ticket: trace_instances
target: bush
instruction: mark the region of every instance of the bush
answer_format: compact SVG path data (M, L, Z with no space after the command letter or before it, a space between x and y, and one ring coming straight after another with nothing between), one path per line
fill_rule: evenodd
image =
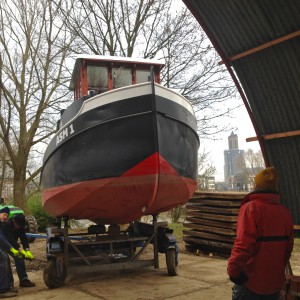
M50 224L55 222L56 218L49 215L42 207L41 198L40 194L36 194L29 198L28 203L28 209L31 215L33 215L37 221L38 227L39 232L44 232Z
M170 217L172 223L178 223L181 219L185 219L186 215L186 210L185 206L179 206L174 208L173 208L169 211Z
M181 242L183 239L183 224L181 223L169 223L168 226L171 229L173 229L173 233L178 242Z

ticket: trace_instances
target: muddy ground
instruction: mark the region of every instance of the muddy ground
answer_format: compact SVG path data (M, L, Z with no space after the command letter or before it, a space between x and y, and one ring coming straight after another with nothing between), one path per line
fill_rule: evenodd
M214 255L211 257L205 254L198 255L185 251L184 243L180 242L180 259L178 271L178 276L168 276L166 266L164 255L160 254L160 269L154 269L153 267L134 270L113 271L105 272L101 274L83 274L75 277L71 275L66 281L65 286L57 289L48 289L45 285L43 279L43 267L45 263L45 239L37 239L31 246L32 253L37 257L35 261L27 263L29 278L36 283L36 287L32 288L19 288L18 296L14 299L32 300L35 299L72 300L83 299L123 300L127 299L134 300L166 299L179 300L207 299L212 300L231 299L231 289L232 285L227 276L226 272L227 262L226 258L218 257ZM295 275L300 275L300 243L297 243L291 261ZM18 280L14 269L15 286L18 287ZM151 253L150 249L146 254L148 257Z

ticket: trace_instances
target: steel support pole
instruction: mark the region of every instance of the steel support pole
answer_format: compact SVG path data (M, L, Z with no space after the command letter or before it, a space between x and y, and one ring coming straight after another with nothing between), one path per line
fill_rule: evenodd
M153 215L153 225L154 241L154 268L159 268L159 262L158 249L158 245L157 228L157 215Z
M68 233L69 219L68 217L64 217L64 229L63 234L64 232L64 252L63 263L63 267L64 267L66 272L66 276L68 276L68 256L69 240Z

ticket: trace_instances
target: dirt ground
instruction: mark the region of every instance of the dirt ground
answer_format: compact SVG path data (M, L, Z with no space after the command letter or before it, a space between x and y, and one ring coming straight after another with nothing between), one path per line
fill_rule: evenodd
M31 246L32 253L35 255L36 260L27 264L29 279L36 283L36 287L32 288L19 288L18 296L14 299L32 300L34 299L69 300L78 299L82 300L86 299L121 300L127 299L134 300L148 300L171 299L176 300L211 299L209 300L231 299L231 289L232 285L227 276L226 272L227 262L226 258L204 255L198 255L191 253L185 251L184 243L182 241L179 246L180 250L179 259L178 276L168 276L166 266L164 255L160 254L160 269L155 269L152 267L134 270L111 271L98 274L85 274L75 277L71 275L68 277L64 286L57 289L48 289L45 285L43 279L43 267L46 261L45 256L45 239L37 239ZM298 243L292 257L292 264L295 275L300 275L300 257L299 246ZM18 280L14 269L15 286L18 287ZM145 255L150 255L150 251Z

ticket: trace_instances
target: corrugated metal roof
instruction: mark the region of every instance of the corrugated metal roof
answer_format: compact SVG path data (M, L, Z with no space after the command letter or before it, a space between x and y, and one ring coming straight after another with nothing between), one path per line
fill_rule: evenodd
M300 36L295 37L231 62L230 63L239 79L247 98L250 110L258 136L300 130ZM195 16L213 43L223 60L231 57L300 30L300 0L182 0ZM269 165L277 167L280 177L280 192L282 196L282 202L292 211L295 223L300 225L300 134L296 136L265 140L261 140L261 144L265 151Z

